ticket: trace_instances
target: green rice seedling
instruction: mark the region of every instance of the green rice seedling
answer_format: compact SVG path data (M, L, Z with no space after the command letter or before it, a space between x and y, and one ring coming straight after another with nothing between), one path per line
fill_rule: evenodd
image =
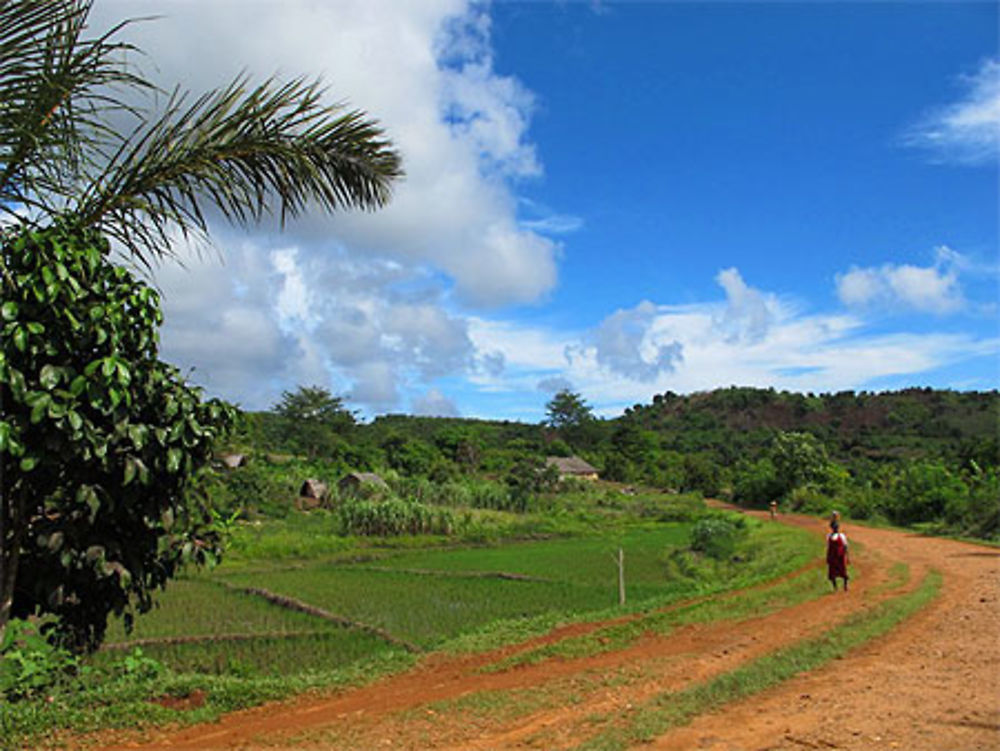
M569 612L607 607L614 594L566 582L548 582L459 577L430 577L402 572L359 570L342 567L318 565L310 568L252 575L237 575L226 578L234 585L262 587L274 592L301 600L355 622L383 629L398 638L426 647L501 619L524 617L547 612Z
M157 606L151 611L136 618L132 632L127 634L121 621L115 620L109 623L106 643L110 645L137 640L176 637L206 637L230 634L266 634L330 630L335 629L335 625L309 615L277 607L257 597L227 590L218 584L206 579L182 579L174 582L159 596Z
M376 636L360 630L335 626L331 629L314 633L264 635L232 640L223 638L183 643L146 644L143 648L144 655L163 664L175 673L192 673L243 677L300 675L308 672L333 670L380 653L391 651L395 648ZM92 665L106 667L121 655L105 650L92 658Z

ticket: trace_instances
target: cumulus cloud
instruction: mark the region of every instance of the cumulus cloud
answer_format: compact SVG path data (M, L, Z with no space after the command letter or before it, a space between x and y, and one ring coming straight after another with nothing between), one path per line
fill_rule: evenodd
M661 342L651 333L651 326L657 314L657 307L646 300L633 309L617 311L604 319L591 335L596 361L612 372L642 382L653 381L659 374L672 372L678 363L683 360L683 347L679 341Z
M416 415L442 417L459 417L460 413L454 402L437 389L430 389L427 393L413 400L411 407L412 413Z
M977 71L960 79L966 95L957 102L933 110L904 135L904 144L927 150L936 161L976 165L995 165L1000 154L1000 59L985 59L980 65Z
M757 341L765 336L772 321L773 315L768 301L760 291L747 285L736 268L730 268L719 272L716 277L716 282L726 291L727 305L718 322L720 328L728 338L734 341L742 340Z
M852 267L849 271L836 275L836 285L839 298L847 306L853 308L881 307L892 310L907 310L941 315L955 312L965 307L966 303L959 280L959 269L967 265L964 257L946 246L941 246L936 251L937 258L933 265L923 267L906 264L884 264L878 267Z
M570 384L585 396L599 415L612 416L633 403L648 401L653 394L669 390L684 393L738 384L803 392L882 387L887 383L907 383L915 376L958 363L997 356L1000 351L1000 339L961 333L877 333L861 315L825 312L804 312L804 306L781 302L776 294L748 286L737 269L726 269L715 278L726 295L723 299L685 305L643 303L631 309L617 311L591 330L563 331L538 326L473 322L469 333L478 346L500 349L509 358L504 383L480 381L482 388L521 394L531 389L549 392ZM941 264L958 255L944 247L937 252ZM543 411L540 401L528 415L537 420Z
M573 391L572 383L566 378L556 376L546 378L539 381L537 385L537 389L545 393L554 394L566 390Z
M475 351L457 304L489 307L538 301L556 284L558 244L546 236L566 229L568 218L550 211L542 225L520 220L515 184L542 175L543 167L528 132L536 98L516 78L498 74L494 67L489 6L467 0L428 0L418 3L372 3L367 0L339 0L335 3L292 0L254 2L251 13L239 2L179 0L166 6L149 0L101 0L91 17L95 33L127 17L157 16L129 27L123 35L148 54L135 61L168 90L178 83L196 93L220 86L246 70L257 77L321 76L329 89L328 100L361 109L378 120L402 156L406 175L397 185L391 205L379 212L309 213L280 228L272 222L242 234L212 221L212 237L227 265L189 258L187 272L165 267L156 274L168 295L164 356L195 367L205 386L256 409L299 380L327 384L370 410L394 408L438 377L473 369L495 378L502 374L506 360L498 350Z

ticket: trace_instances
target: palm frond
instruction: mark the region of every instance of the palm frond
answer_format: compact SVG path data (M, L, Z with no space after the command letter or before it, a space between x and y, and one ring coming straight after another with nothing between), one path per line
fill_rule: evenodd
M107 123L110 113L132 109L116 91L150 89L150 84L124 66L121 55L134 49L129 45L111 39L127 22L119 25L94 40L81 39L93 0L0 0L0 211L10 213L24 206L46 213L60 210L78 186L80 176L101 159L104 152L121 138Z
M207 230L202 204L212 203L226 219L242 225L261 219L276 199L281 219L301 214L314 204L326 211L348 208L374 209L388 202L392 181L402 175L400 160L380 129L361 112L323 105L320 84L299 79L281 84L271 80L249 90L245 75L224 88L197 98L189 106L183 93L175 92L161 116L132 133L71 210L84 225L97 226L124 243L137 257L170 255L170 229L202 233Z
M124 64L133 46L113 39L129 20L93 40L82 38L93 0L0 0L0 214L34 213L43 221L57 214L84 227L97 227L123 244L141 263L172 254L171 243L175 229L186 235L208 233L203 207L213 204L226 219L242 224L257 220L276 207L282 221L309 209L377 208L389 200L392 181L401 176L400 158L375 124L362 113L324 104L320 84L299 79L284 84L271 80L251 88L246 75L189 103L189 96L176 90L158 117L130 103L155 87ZM137 124L131 132L120 132L122 111L133 116Z

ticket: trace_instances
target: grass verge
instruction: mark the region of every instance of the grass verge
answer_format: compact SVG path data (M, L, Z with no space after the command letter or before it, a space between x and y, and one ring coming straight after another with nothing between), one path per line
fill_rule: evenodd
M624 718L594 718L610 725L607 729L577 747L584 751L614 751L652 740L673 728L687 724L696 716L715 710L728 703L744 699L803 673L814 670L870 641L883 635L932 601L940 589L942 575L932 570L915 590L886 601L869 611L853 616L821 636L796 643L727 673L679 692L663 693L627 714Z

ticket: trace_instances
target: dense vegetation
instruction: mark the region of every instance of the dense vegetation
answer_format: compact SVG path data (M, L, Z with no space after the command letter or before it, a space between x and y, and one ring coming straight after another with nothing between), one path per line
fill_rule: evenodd
M274 515L288 508L304 475L333 482L351 470L377 471L385 475L397 498L434 504L516 510L534 509L553 478L542 472L544 457L577 454L594 464L604 479L728 499L748 506L764 506L776 499L784 509L823 513L835 507L855 518L883 520L902 525L922 525L927 530L995 539L1000 535L998 432L1000 397L997 392L959 392L918 389L881 393L800 394L736 387L686 396L656 395L650 405L636 405L612 421L594 418L580 395L559 394L549 404L549 417L543 424L388 415L367 424L355 424L338 399L342 414L327 427L311 426L311 446L302 446L304 432L280 411L245 414L232 448L251 456L250 464L220 479L217 496L226 509Z

